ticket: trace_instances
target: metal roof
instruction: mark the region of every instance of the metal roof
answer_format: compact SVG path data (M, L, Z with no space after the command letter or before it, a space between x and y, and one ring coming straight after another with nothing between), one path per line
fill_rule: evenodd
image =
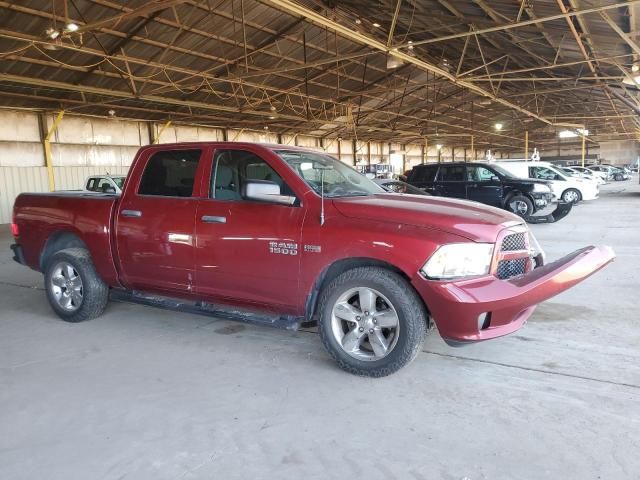
M103 115L114 109L118 117L244 128L269 127L270 131L407 143L426 138L451 136L459 146L468 146L473 135L476 146L506 149L521 143L524 129L538 145L557 142L558 129L585 127L593 140L636 138L640 105L632 67L640 53L634 34L640 1L528 0L260 0L26 0L12 2L0 1L0 105ZM64 28L69 22L80 27L75 32Z

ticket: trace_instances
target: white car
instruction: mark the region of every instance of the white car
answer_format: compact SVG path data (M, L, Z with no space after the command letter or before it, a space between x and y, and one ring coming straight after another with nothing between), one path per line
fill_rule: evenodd
M568 167L562 167L561 170L569 174L569 175L576 176L580 178L584 178L595 181L600 185L601 185L606 183L606 176L600 172L594 172L586 168L575 166L570 166Z
M126 177L123 175L110 175L105 175L89 176L86 181L84 190L87 191L99 193L110 193L121 194L124 181Z
M517 176L524 178L540 179L549 181L552 191L556 197L566 202L576 203L583 200L587 201L596 199L599 195L599 184L594 180L574 177L561 171L551 163L536 161L527 162L523 161L499 161L500 166Z

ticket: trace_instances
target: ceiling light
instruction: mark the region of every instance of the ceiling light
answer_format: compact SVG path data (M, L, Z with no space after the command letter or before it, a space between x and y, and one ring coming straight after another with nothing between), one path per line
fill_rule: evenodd
M76 32L79 28L80 27L76 24L72 22L71 22L67 24L65 28L67 32Z
M272 120L276 119L276 116L272 115L268 117L271 121Z
M636 73L640 71L640 64L634 64L631 68L632 72Z
M632 77L630 76L625 76L624 81L623 79L623 84L634 86L636 86L640 85L640 75L636 75Z
M53 28L48 28L45 33L50 39L55 40L60 34L61 33L57 30Z
M413 45L409 45L408 48L408 50L413 50L414 48L414 46Z
M437 150L441 150L443 147L443 145L441 144L437 144L436 146Z
M413 41L409 40L408 43L409 44L413 44Z
M359 25L363 22L358 18L358 19L355 20L355 23Z
M378 28L381 26L379 23L373 23L373 25L372 23L373 27Z
M503 124L501 123L496 123L495 126L495 128L497 131L501 131L503 127Z

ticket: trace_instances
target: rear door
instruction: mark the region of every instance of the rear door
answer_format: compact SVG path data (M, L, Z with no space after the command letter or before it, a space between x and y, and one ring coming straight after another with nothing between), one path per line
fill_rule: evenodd
M188 293L192 292L195 273L194 230L199 188L195 178L200 178L200 171L204 168L201 159L206 149L198 148L179 148L171 149L164 146L162 150L150 150L145 153L147 157L139 159L135 178L140 178L138 185L129 185L118 207L116 222L116 243L121 266L121 275L128 288L147 290L158 290L171 293Z
M197 292L205 297L240 299L249 303L264 305L277 305L284 311L291 309L299 303L298 284L301 249L300 240L305 211L298 201L292 206L251 200L245 197L244 183L248 180L263 180L278 183L282 195L296 196L277 171L282 165L270 164L256 152L243 148L232 149L226 148L215 151L210 179L208 198L199 201L196 226L196 240L197 244L196 265Z
M463 165L440 165L436 179L436 189L434 194L449 197L466 199L466 167Z
M497 173L487 167L483 166L468 165L466 168L467 176L466 190L468 199L492 206L501 207L504 194L502 184Z

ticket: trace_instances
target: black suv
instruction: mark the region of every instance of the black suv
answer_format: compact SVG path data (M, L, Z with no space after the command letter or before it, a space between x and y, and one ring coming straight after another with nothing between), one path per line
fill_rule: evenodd
M433 195L466 199L505 209L526 218L531 216L548 206L552 201L553 197L548 182L544 181L519 178L497 165L484 163L467 163L458 162L442 164L427 164L415 166L408 174L407 183L424 190Z

